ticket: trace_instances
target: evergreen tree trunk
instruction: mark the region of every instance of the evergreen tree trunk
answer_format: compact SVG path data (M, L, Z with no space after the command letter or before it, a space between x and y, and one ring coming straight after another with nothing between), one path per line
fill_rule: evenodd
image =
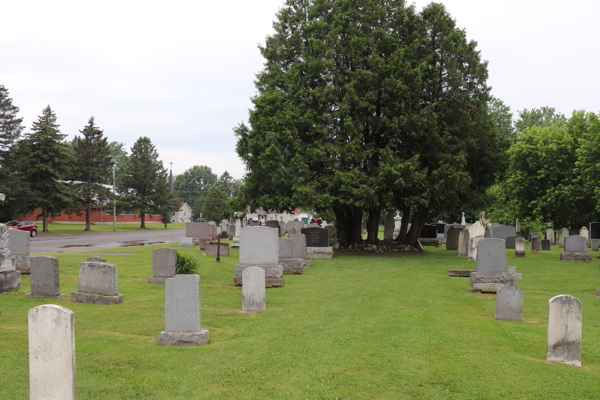
M141 223L140 227L141 229L145 229L145 212L141 211L140 212L140 219Z
M90 206L87 206L86 209L85 220L86 224L85 231L91 231L90 213Z
M45 203L42 208L43 220L43 232L48 233L48 229L47 212L47 206Z
M407 235L405 243L412 246L415 246L420 234L423 227L428 217L428 213L427 209L422 209L415 212L413 218L411 222L411 227Z
M347 247L352 244L361 242L362 239L361 234L362 210L357 207L339 206L334 208L334 213L335 211L337 225L336 227L341 246Z
M368 244L377 244L378 239L379 223L381 215L382 207L378 206L369 209L369 219L367 225L367 230L368 234L367 241Z

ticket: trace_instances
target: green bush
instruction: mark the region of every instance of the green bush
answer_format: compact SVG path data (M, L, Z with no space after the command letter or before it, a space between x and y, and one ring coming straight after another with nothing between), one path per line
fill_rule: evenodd
M196 274L198 268L196 259L192 255L180 254L178 251L176 261L176 274Z

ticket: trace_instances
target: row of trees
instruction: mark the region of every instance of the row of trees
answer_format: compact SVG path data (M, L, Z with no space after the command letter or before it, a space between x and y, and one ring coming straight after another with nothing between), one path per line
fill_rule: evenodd
M92 116L76 138L69 142L65 140L67 135L61 133L55 112L48 105L33 124L30 132L23 134L22 118L18 117L19 108L13 105L7 89L0 84L0 191L7 195L2 207L0 218L4 220L28 213L40 207L43 220L43 231L47 232L48 215L64 211L86 214L86 230L91 230L90 215L93 209L102 207L116 198L107 184L112 183L113 167L118 170L117 193L119 211L135 211L141 214L141 227L145 227L144 215L148 213L166 215L179 208L179 199L168 191L167 172L158 159L158 153L148 137L140 137L131 149L131 153L128 157L121 143L108 141Z
M256 90L248 126L242 123L235 130L238 137L237 150L248 170L244 186L244 196L255 201L255 205L280 210L293 206L309 208L335 219L339 238L343 246L361 240L361 219L368 218L368 243L376 242L380 217L387 208L402 211L403 221L397 241L414 245L424 224L441 215L459 215L464 208L475 209L486 203L486 188L498 181L507 165L504 155L510 144L510 133L500 129L504 110L501 102L493 102L487 84L487 63L481 60L475 42L467 40L465 30L459 29L442 4L431 3L420 12L398 0L375 0L364 2L333 0L287 0L277 15L274 33L260 49L266 61L264 69L257 74Z

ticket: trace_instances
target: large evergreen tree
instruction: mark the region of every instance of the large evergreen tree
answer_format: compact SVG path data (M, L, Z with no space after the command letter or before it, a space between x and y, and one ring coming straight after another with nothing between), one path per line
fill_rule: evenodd
M172 202L172 198L169 194L166 169L158 158L158 154L149 137L140 137L135 143L125 165L118 188L120 199L120 205L122 209L134 210L140 213L140 227L145 229L145 216L150 213L164 215L165 207Z
M73 205L74 194L71 185L65 181L69 176L74 163L74 157L64 139L67 135L61 134L55 113L48 104L43 112L33 124L30 133L25 134L25 139L20 143L22 168L21 176L28 184L29 198L22 202L22 211L30 211L36 208L41 208L43 220L43 232L48 232L48 214L57 213Z
M77 205L85 209L85 231L91 231L91 224L90 219L92 209L102 206L112 197L111 190L101 184L108 181L112 176L113 159L111 155L111 148L103 135L103 131L95 126L94 117L91 117L86 125L81 132L83 137L76 136L73 141L73 151L75 155L75 163L72 174L72 178L74 181L74 187L78 200Z
M206 197L211 186L217 183L217 176L210 167L204 165L200 166L197 165L190 168L183 173L175 177L174 186L175 191L192 209L194 219L199 218L203 210Z
M457 28L442 5L433 3L418 14L403 1L375 0L358 3L338 0L287 0L274 24L275 32L260 49L266 61L264 70L257 75L257 94L249 118L250 127L243 124L236 128L238 153L248 169L244 189L255 205L281 210L296 206L334 212L340 240L344 246L361 240L361 219L368 214L369 242L376 242L380 216L386 208L400 209L404 215L400 241L414 245L424 224L467 198L473 199L493 182L501 165L498 161L504 148L496 136L488 110L487 65L481 61L474 42L468 42L464 31Z
M204 208L203 217L207 220L211 220L220 225L222 219L228 218L230 214L229 205L229 198L226 192L218 185L214 185L209 189Z
M0 84L0 193L6 194L6 201L0 206L1 210L0 215L1 220L5 220L11 218L17 204L16 200L23 194L27 192L25 185L20 180L18 176L18 171L16 167L17 151L17 145L23 129L22 122L22 118L18 118L19 108L13 105L7 88Z

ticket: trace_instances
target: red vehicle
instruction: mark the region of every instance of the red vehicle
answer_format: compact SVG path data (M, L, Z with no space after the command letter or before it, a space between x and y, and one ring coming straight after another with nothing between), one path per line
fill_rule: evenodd
M9 229L16 229L20 230L29 231L31 237L35 237L37 234L37 226L35 221L24 221L12 220L5 224L7 225Z

